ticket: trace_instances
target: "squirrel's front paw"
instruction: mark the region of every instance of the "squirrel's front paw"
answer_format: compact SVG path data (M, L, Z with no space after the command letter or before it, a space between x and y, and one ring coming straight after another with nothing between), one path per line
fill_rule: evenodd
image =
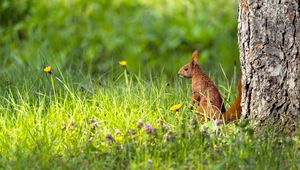
M189 109L193 110L192 109L195 107L191 104L189 104Z

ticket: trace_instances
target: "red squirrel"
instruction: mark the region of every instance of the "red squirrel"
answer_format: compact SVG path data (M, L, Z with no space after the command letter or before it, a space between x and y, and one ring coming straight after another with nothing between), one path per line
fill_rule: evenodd
M198 57L198 51L196 50L192 53L192 58L190 62L181 67L178 73L181 77L188 78L192 78L192 98L189 104L189 108L193 108L194 104L197 103L199 104L197 111L200 115L199 116L199 121L202 122L211 119L215 120L222 119L226 121L230 121L235 120L240 118L241 112L241 108L240 104L241 98L241 81L239 81L238 90L238 96L234 103L230 107L227 111L226 111L220 94L217 87L212 80L208 77L197 63Z

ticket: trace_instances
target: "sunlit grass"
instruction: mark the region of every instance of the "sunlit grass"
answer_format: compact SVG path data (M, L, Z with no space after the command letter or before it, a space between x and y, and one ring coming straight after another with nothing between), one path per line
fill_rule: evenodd
M44 84L45 88L33 91L35 84L25 84L14 89L8 89L0 100L1 104L0 109L0 164L2 168L12 168L19 169L28 168L49 169L63 168L78 169L82 168L135 169L218 169L222 168L231 169L298 169L299 146L299 137L276 140L265 139L253 136L253 131L247 126L247 122L233 123L216 128L212 121L200 126L195 119L196 113L187 108L190 93L188 81L177 78L171 81L167 79L162 75L150 76L150 78L143 78L127 71L123 67L116 79L102 79L80 83L73 82L70 75L63 74L57 69L52 70L52 74L43 73L41 80L36 82ZM170 107L178 105L178 103L182 103L178 109L170 109ZM223 82L222 88L229 88L228 83Z

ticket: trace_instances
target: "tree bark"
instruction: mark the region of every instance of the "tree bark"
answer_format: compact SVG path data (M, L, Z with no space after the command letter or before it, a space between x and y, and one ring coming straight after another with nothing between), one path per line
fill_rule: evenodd
M276 132L281 132L291 134L295 131L298 124L298 116L300 112L300 18L300 0L239 0L238 33L239 48L242 73L243 94L242 97L242 113L243 117L248 117L256 127L261 127L267 125L271 125Z

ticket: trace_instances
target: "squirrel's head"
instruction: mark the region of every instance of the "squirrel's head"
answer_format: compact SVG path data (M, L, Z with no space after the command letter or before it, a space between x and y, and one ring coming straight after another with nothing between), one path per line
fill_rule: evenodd
M189 63L184 65L185 66L182 66L178 72L178 75L185 78L191 78L193 73L193 70L197 64L198 56L198 50L195 50L192 54L192 58L190 62Z

